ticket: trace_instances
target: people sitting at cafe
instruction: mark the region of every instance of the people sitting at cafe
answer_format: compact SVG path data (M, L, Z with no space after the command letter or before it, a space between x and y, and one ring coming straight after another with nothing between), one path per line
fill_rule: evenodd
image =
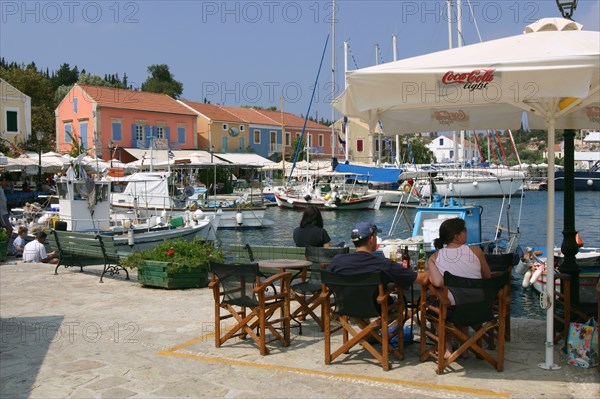
M24 182L22 185L21 191L24 192L31 192L31 190L27 182Z
M482 250L478 247L465 245L467 238L467 232L465 220L458 218L446 219L440 226L439 231L439 238L434 239L434 245L437 251L428 258L427 263L430 280L433 285L441 288L444 284L443 274L447 271L456 276L475 279L487 278L491 278L491 272ZM452 351L451 342L446 342L446 349L445 358L449 357ZM448 293L448 298L451 304L456 304L455 299L450 291ZM467 333L468 329L464 327L464 332Z
M295 228L293 235L294 242L297 247L305 247L309 246L318 247L331 247L331 240L329 235L323 226L324 226L322 216L318 208L314 207L308 207L303 213L299 228Z
M429 280L427 272L418 273L410 269L404 269L401 264L394 262L387 258L372 254L377 248L377 233L382 231L376 226L369 222L358 222L351 231L351 238L357 250L353 253L336 255L327 269L332 272L348 275L379 271L383 272L384 284L394 284L405 290L410 288L413 283L424 285L428 283Z

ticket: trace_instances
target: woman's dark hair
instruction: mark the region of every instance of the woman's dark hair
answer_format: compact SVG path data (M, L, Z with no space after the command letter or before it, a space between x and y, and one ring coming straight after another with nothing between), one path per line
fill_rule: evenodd
M466 229L466 224L464 220L459 218L455 218L446 220L440 225L439 232L439 238L434 239L434 247L439 250L445 245L449 243L453 240L455 236L461 232Z
M311 206L304 211L300 224L300 227L303 228L307 226L313 225L320 228L323 228L323 221L322 216L318 208Z

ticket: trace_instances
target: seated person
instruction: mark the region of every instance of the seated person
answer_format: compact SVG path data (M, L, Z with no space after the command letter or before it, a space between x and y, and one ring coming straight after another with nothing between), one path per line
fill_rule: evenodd
M475 279L487 278L491 278L491 271L481 249L477 247L465 245L467 234L466 224L464 220L459 218L446 219L440 226L439 231L439 238L434 239L434 245L437 251L429 257L427 262L431 283L438 288L444 285L443 275L446 270L456 276ZM449 357L452 351L451 343L446 341L446 349L445 358ZM448 298L451 304L456 304L455 299L450 291L448 293ZM462 332L468 332L466 326Z
M304 212L299 227L295 228L293 235L294 242L297 247L305 247L309 246L318 247L331 247L331 240L327 232L323 227L323 221L322 216L318 208L314 207L309 207Z
M59 260L56 255L54 251L48 254L47 255L46 250L44 244L46 242L47 234L43 231L38 231L35 235L35 240L30 242L25 245L23 253L23 262L40 262L45 263L58 264Z
M21 189L22 192L31 192L31 190L27 182L24 182Z
M384 257L373 255L373 253L377 248L377 232L382 232L376 226L368 222L359 222L354 227L351 233L351 238L356 248L356 252L348 254L339 254L334 257L328 268L329 271L347 275L364 273L369 272L382 271L385 285L392 283L403 289L409 289L411 285L415 282L422 285L427 284L429 280L427 272L419 273L412 270L403 268L402 265L392 261Z
M26 239L28 231L27 227L23 226L20 226L17 233L18 235L13 242L13 254L17 257L21 257L23 253L24 248L26 244Z

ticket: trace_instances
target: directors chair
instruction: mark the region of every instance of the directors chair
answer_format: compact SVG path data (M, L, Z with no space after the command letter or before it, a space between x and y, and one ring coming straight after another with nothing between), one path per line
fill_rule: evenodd
M398 349L389 344L390 339L399 334L403 334L404 314L404 293L395 288L386 289L382 280L382 272L365 273L353 275L344 275L323 270L321 274L322 284L323 317L325 346L325 363L328 365L340 355L348 353L350 349L359 344L371 354L382 366L386 372L390 369L389 357L390 353L400 360L403 358L403 336L398 337ZM342 329L342 345L332 352L331 343L332 334ZM336 321L340 326L331 330L331 320ZM375 342L381 345L381 352L376 349L370 342ZM392 291L398 293L396 301L391 295ZM335 299L332 306L331 295Z
M349 247L335 248L313 247L306 247L305 252L306 259L312 262L309 278L304 281L291 284L291 299L297 301L300 306L292 312L291 318L302 320L309 316L318 324L321 331L323 331L323 323L322 318L315 313L316 308L324 303L321 296L322 283L321 278L321 273L331 262L334 256L338 254L345 254L349 252Z
M210 261L212 276L209 286L213 291L215 306L215 346L218 348L230 338L239 337L245 340L248 335L258 344L261 356L267 355L269 351L266 344L275 340L279 341L282 346L288 346L290 342L290 312L289 291L291 276L289 272L276 274L261 281L261 275L257 264L227 264ZM222 336L221 321L233 318L236 324ZM267 288L278 282L281 288L278 293L267 292ZM270 340L266 341L267 331L274 337ZM276 323L283 331L283 336L278 329Z
M437 359L437 374L443 374L444 370L462 354L469 350L473 351L479 357L486 360L498 371L503 371L505 334L506 324L506 301L509 301L509 272L487 279L472 279L455 276L446 271L444 275L444 285L441 289L429 284L421 290L421 301L420 305L421 319L420 361L424 361L431 357ZM445 341L455 338L460 346L445 359ZM490 349L494 348L497 342L496 357L483 349L482 344L484 338ZM475 331L474 335L470 336L462 331L460 327L472 327ZM454 295L456 305L452 306L448 298L449 291ZM433 343L428 346L428 340Z

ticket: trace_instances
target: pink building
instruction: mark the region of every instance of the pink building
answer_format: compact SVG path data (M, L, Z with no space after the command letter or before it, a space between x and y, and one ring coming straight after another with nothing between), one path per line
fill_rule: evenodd
M72 142L71 136L76 137L88 151L106 160L116 157L126 162L136 159L127 153L127 149L149 148L150 140L167 144L172 149L198 149L196 123L197 114L167 95L106 87L81 85L76 84L63 99L55 111L56 123L56 136L57 150L61 153L67 153L71 150ZM116 149L110 154L110 147Z

